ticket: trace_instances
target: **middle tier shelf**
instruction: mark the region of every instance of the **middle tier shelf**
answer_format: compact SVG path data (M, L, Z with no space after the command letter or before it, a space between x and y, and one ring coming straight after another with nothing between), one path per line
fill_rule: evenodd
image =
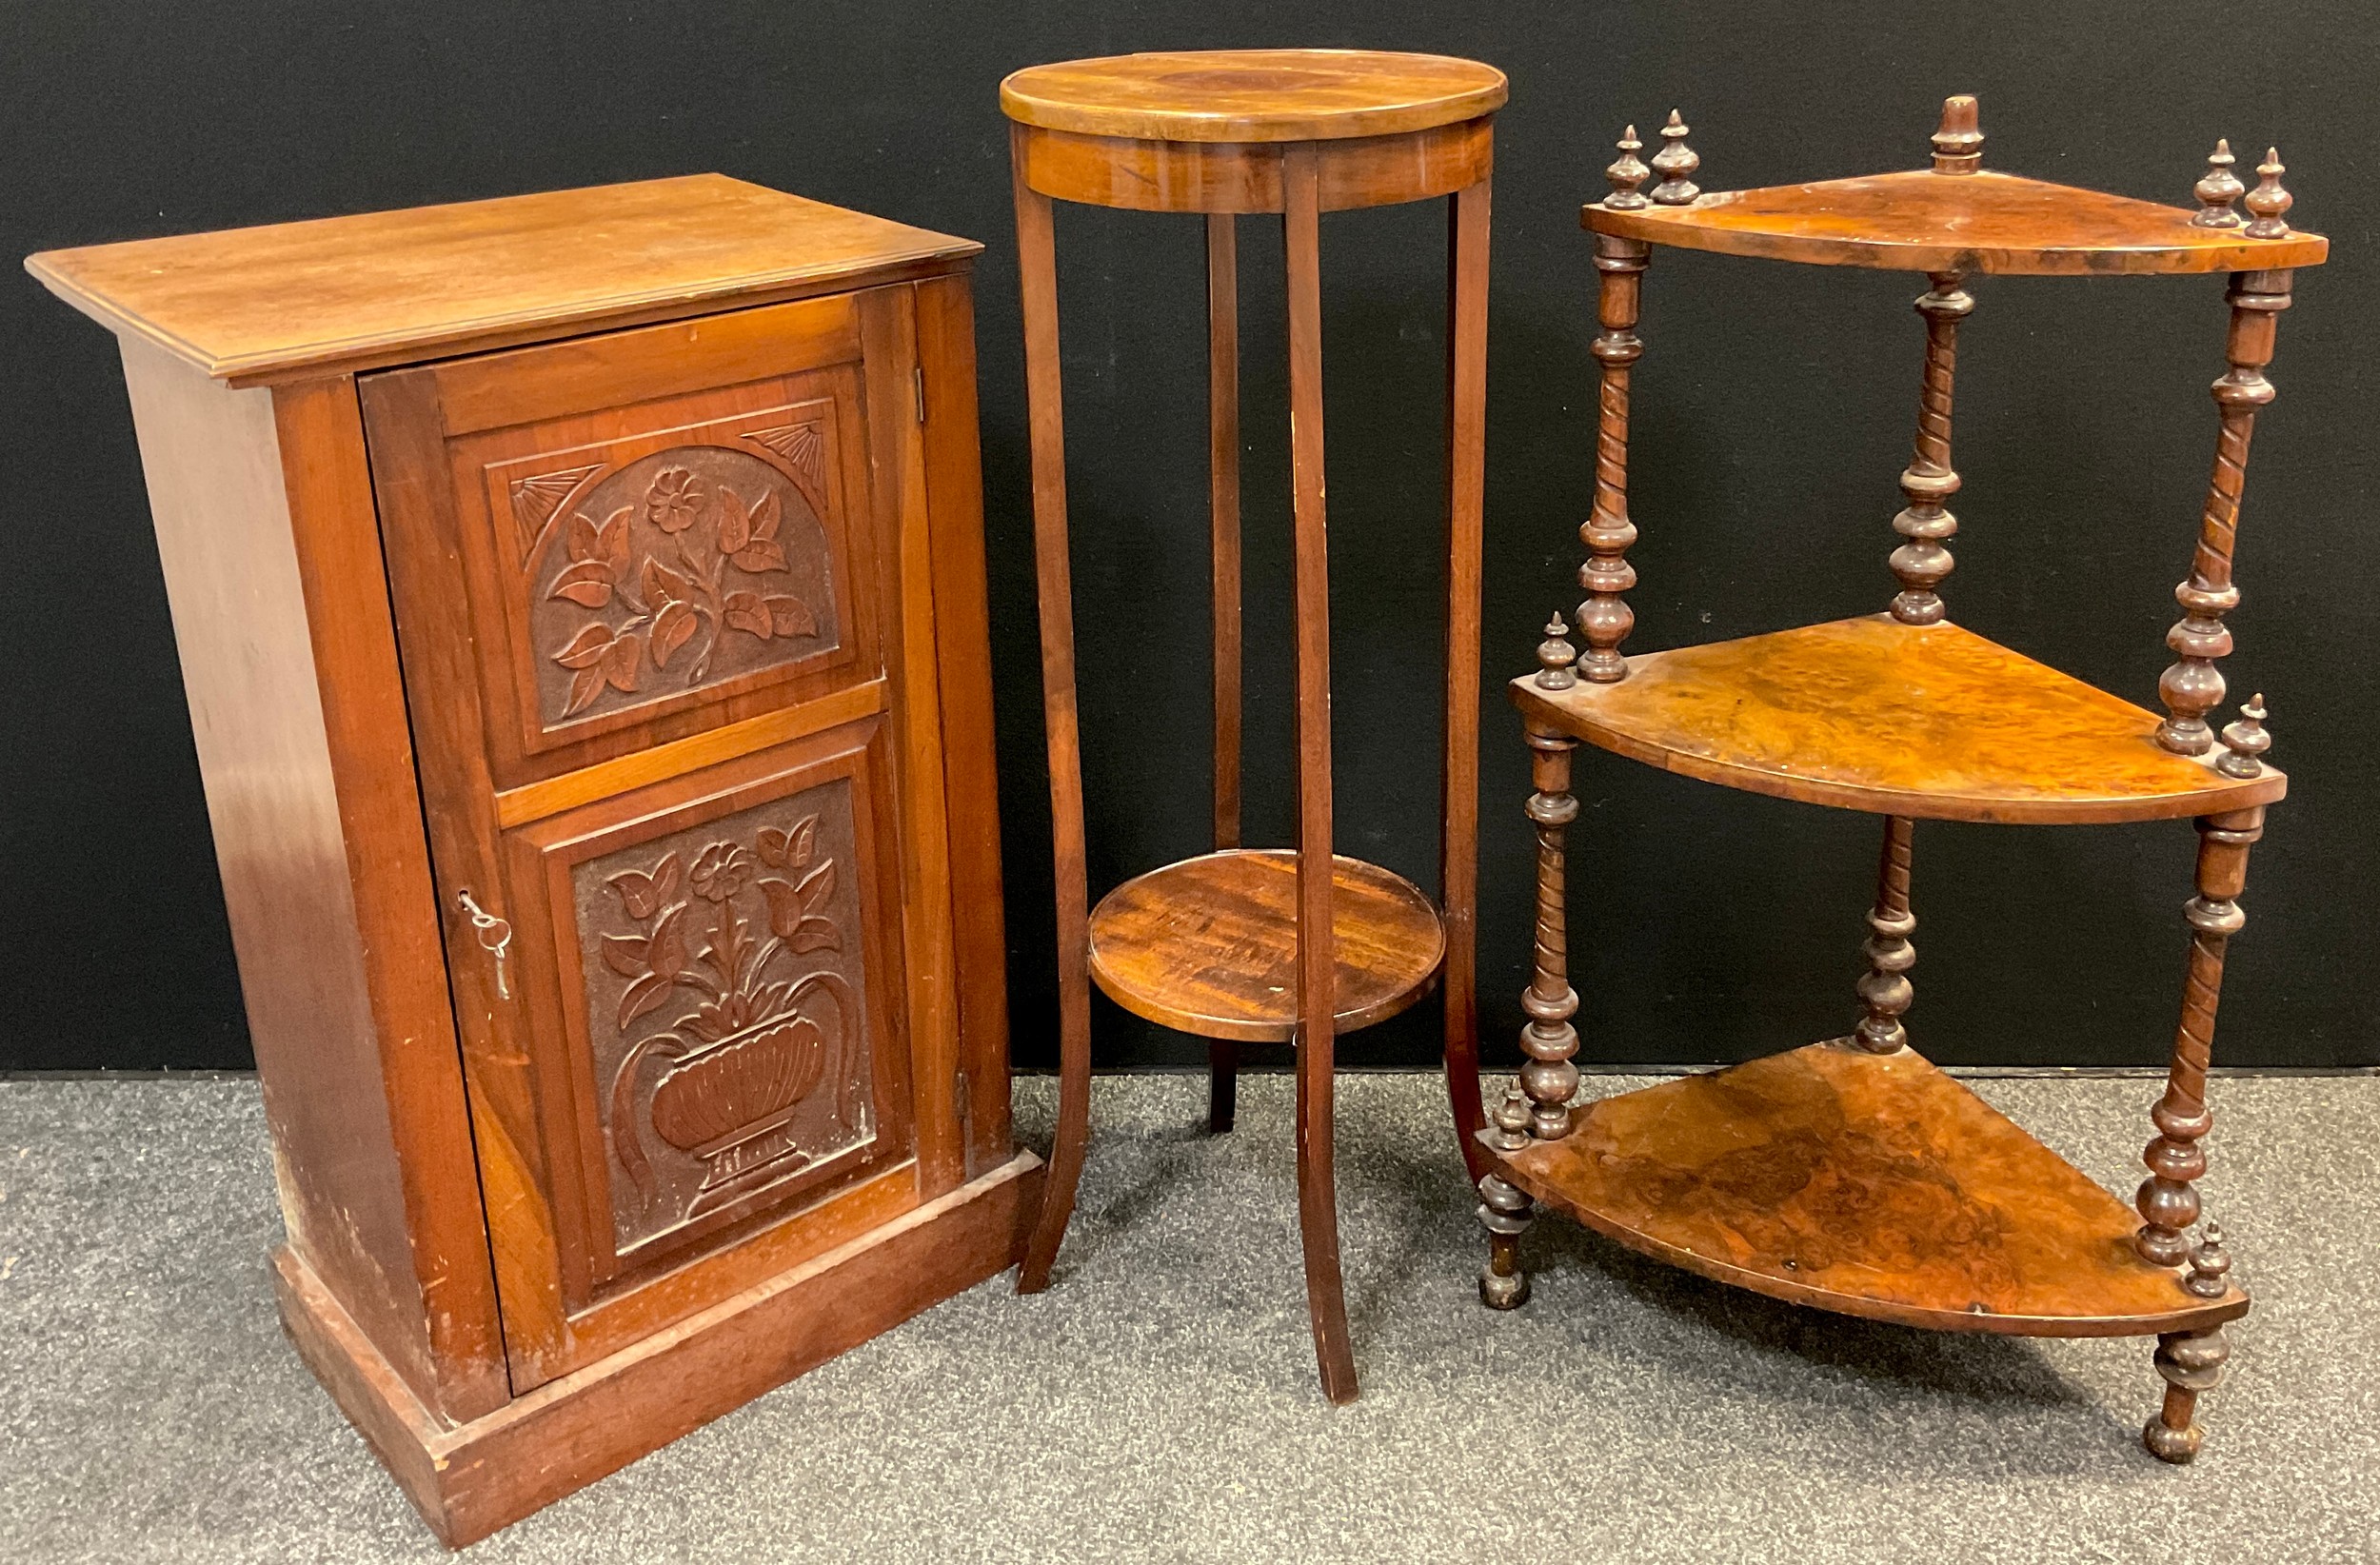
M2286 776L2269 765L2252 780L2228 778L2206 757L2174 756L2155 743L2156 715L1953 624L1913 626L1880 614L1630 657L1625 680L1547 691L1527 676L1511 683L1512 697L1529 721L1657 767L1733 787L1815 803L1907 817L2018 823L2091 823L2203 816L2273 802L2286 793Z

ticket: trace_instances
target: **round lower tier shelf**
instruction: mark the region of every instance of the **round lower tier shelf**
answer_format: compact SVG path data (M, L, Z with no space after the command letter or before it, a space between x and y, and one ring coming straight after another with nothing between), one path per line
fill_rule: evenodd
M1115 887L1094 909L1089 920L1089 968L1100 988L1125 1010L1162 1025L1204 1037L1250 1041L1286 1041L1297 1031L1297 856L1293 851L1237 849L1207 854L1157 869ZM1338 855L1333 870L1337 1033L1354 1031L1398 1014L1431 991L1445 953L1442 924L1430 900L1413 883L1377 865Z

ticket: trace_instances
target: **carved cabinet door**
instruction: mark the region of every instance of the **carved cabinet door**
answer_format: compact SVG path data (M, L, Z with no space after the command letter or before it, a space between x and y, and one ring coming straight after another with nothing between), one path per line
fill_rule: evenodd
M430 834L512 1386L521 1394L843 1242L961 1182L948 904L934 662L904 649L931 643L912 290L894 286L368 376L360 382Z

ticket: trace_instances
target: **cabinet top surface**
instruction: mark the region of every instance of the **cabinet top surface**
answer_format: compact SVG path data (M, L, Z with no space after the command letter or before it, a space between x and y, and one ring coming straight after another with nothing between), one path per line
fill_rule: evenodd
M1350 50L1248 50L1142 53L1035 66L1016 72L1001 83L1001 104L1008 118L1041 129L1143 140L1202 142L1290 142L1404 133L1479 117L1500 108L1509 96L1506 76L1484 63L1447 56Z
M1599 201L1584 208L1583 222L1592 230L1653 243L1748 256L1882 268L2013 274L2166 274L2288 268L2320 264L2327 257L2327 238L2294 229L2278 238L2251 238L2242 229L2196 227L2192 209L1993 171L1949 174L1921 169L1798 185L1704 193L1690 204L1617 210Z
M29 272L109 328L151 341L218 377L250 382L385 366L858 284L974 255L980 245L711 173L44 252L27 259Z

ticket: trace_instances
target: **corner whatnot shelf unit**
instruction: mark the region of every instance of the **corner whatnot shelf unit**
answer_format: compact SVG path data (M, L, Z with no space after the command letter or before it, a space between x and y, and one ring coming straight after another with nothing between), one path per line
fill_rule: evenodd
M2261 696L2218 734L2207 717L2223 701L2233 547L2252 422L2274 393L2263 374L2296 268L2324 261L2328 240L2288 228L2279 157L2270 152L2248 190L2220 142L2191 210L1983 170L1975 100L1946 102L1930 168L1746 191L1701 193L1687 128L1674 112L1649 164L1631 127L1603 200L1583 208L1599 273L1599 443L1576 626L1557 613L1538 649L1539 671L1511 684L1535 757L1529 816L1538 834L1535 974L1524 998L1523 1070L1479 1139L1495 1159L1479 1185L1491 1256L1479 1287L1490 1307L1516 1308L1529 1297L1517 1243L1540 1202L1632 1248L1707 1277L1799 1303L1917 1327L2041 1336L2156 1336L2166 1400L2144 1433L2155 1456L2186 1463L2201 1447L2194 1408L2229 1356L2222 1326L2249 1310L2213 1223L2193 1245L2210 1117L2204 1094L2215 1008L2249 850L2287 779L2267 763ZM1641 278L1655 245L1814 264L1922 270L1926 344L1918 423L1890 565L1900 589L1883 614L1642 655L1618 651L1632 625L1626 442ZM2161 693L2163 718L1950 623L1938 588L1951 572L1951 423L1956 339L1971 275L2201 274L2230 272L2228 371L2213 384L2222 430ZM1857 1023L1851 1036L1575 1107L1577 996L1566 978L1564 829L1576 816L1570 756L1579 742L1708 782L1887 817ZM2182 819L2199 829L2188 982L2135 1213L1913 1051L1900 1019L1912 1002L1911 844L1915 819L2048 824Z

